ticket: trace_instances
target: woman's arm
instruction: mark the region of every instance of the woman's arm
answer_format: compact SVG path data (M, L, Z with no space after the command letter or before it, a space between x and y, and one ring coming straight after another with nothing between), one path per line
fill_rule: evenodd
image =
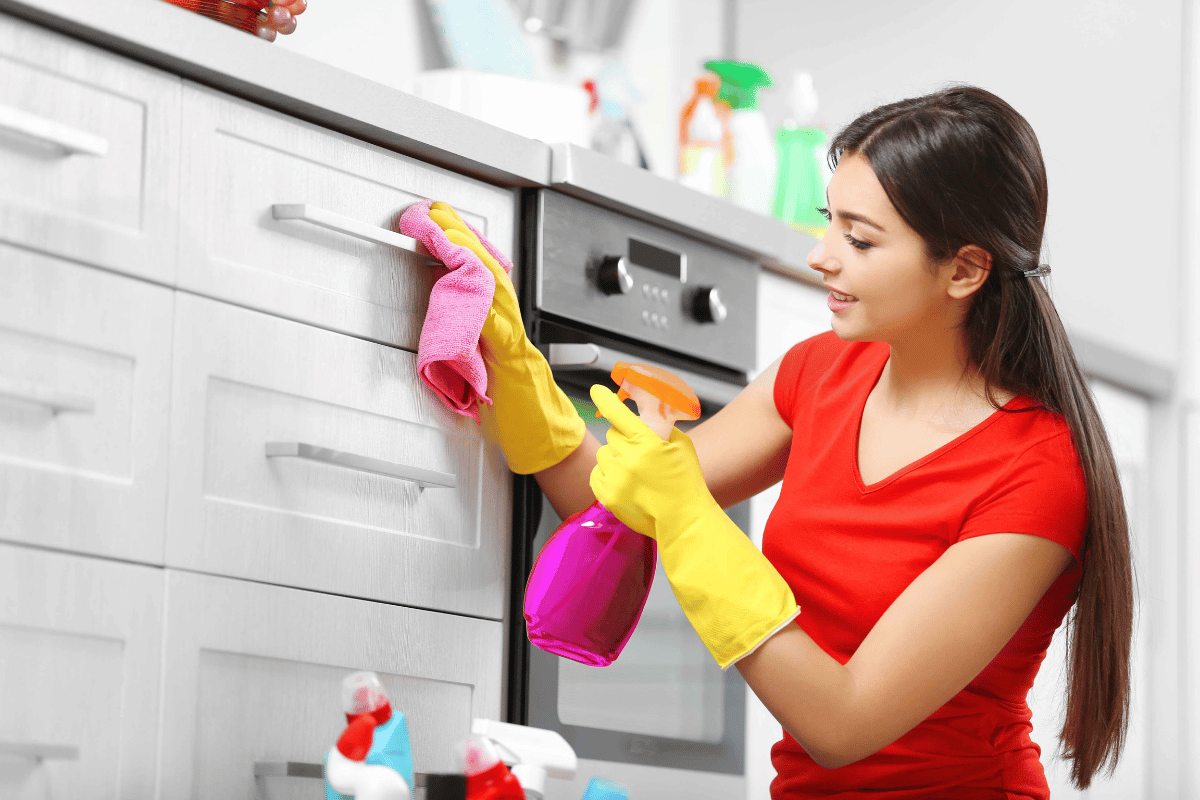
M789 734L822 766L833 769L860 760L898 739L955 696L990 663L1019 628L1048 589L1073 560L1069 551L1060 544L1032 535L1005 533L975 537L955 544L913 582L885 612L844 667L825 652L797 625L791 625L762 643L757 650L736 663L744 679Z
M779 415L774 402L774 383L781 359L779 359L738 394L736 398L714 415L689 431L707 486L723 509L738 504L782 479L792 432ZM601 444L589 431L579 447L563 461L534 475L555 510L562 519L589 506L596 500L589 485L589 476L596 463L596 453Z

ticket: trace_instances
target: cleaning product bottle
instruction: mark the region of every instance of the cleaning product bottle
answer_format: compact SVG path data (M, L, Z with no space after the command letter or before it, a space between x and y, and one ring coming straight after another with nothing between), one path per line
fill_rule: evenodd
M679 154L680 158L678 180L682 184L707 194L722 197L727 194L726 177L726 163L732 152L732 138L726 117L719 109L728 112L728 107L717 103L721 79L710 73L695 80L695 91L681 113L679 131Z
M656 541L627 527L598 502L563 521L546 542L533 565L525 594L524 611L529 641L544 651L592 666L608 666L618 657L633 632L645 606L653 580L657 558ZM665 370L649 365L618 362L610 375L619 388L618 399L633 398L643 422L666 441L677 419L698 419L701 410L696 395L682 380Z
M599 777L593 777L586 788L582 800L628 800L631 792L628 788L618 783Z
M411 787L415 786L410 740L404 714L393 709L377 675L369 670L350 673L342 682L342 707L349 725L342 737L350 737L348 741L362 741L362 734L353 732L369 728L368 750L360 757L355 757L339 746L330 751L326 764L327 776L340 749L342 755L353 761L385 767L394 771ZM326 780L326 800L348 800L351 795L337 789L334 781Z
M825 205L825 195L829 174L826 158L828 139L826 132L815 124L818 99L810 73L799 72L794 75L789 116L777 133L779 165L773 215L792 226L820 239L828 225L817 209Z
M722 84L718 99L730 108L729 122L733 143L733 157L727 168L729 197L736 205L770 216L775 193L777 162L775 143L765 117L758 105L757 93L760 88L771 85L771 80L765 71L756 65L729 60L706 61L705 67L720 76Z
M464 771L467 777L466 794L467 800L525 800L525 793L517 779L496 753L493 744L484 736L471 736L466 743L464 761Z

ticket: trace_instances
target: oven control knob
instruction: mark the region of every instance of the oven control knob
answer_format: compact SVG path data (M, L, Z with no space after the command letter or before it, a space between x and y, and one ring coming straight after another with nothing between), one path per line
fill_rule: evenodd
M632 289L634 281L628 271L626 258L622 256L607 256L601 262L597 271L597 282L600 288L604 293L609 295L626 294Z
M728 313L727 307L723 304L719 295L719 288L715 287L702 287L695 292L692 299L692 313L697 320L702 323L720 323L725 319Z

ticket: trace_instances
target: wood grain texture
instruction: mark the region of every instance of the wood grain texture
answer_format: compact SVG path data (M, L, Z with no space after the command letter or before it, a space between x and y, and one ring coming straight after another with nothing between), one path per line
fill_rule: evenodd
M79 749L78 760L47 760L42 762L8 757L0 758L0 795L7 798L82 797L110 800L154 797L163 611L163 569L0 544L0 741L73 746Z
M162 564L167 481L171 333L174 293L168 289L0 244L0 384L72 395L92 402L93 411L53 413L50 409L12 399L0 400L0 539L152 563Z
M69 155L24 136L0 133L0 239L71 259L169 284L174 283L178 200L178 149L181 79L9 17L0 17L0 105L106 140L109 150L103 155Z
M461 763L453 748L469 734L472 717L499 718L501 697L502 624L168 569L168 602L165 651L165 696L172 697L172 713L163 733L161 800L218 797L317 797L320 785L305 778L253 778L255 761L296 761L320 764L345 724L341 711L340 682L353 670L368 669L378 672L394 708L405 713L417 772L452 771Z
M298 220L274 220L270 209L276 204L306 204L386 230L397 230L399 215L411 204L427 198L448 202L503 253L513 254L516 193L461 176L185 82L183 112L180 285L191 291L374 341L416 350L435 274L420 256L408 251L335 232Z
M502 458L473 421L447 411L417 379L414 354L180 292L177 302L172 407L172 454L166 561L169 565L297 587L499 619L507 597L512 481ZM458 487L418 489L414 482L305 460L266 457L266 442L294 441L455 475Z

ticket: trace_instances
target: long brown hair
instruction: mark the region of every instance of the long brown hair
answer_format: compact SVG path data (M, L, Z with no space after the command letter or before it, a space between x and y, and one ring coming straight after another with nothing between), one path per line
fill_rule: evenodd
M992 270L976 294L964 323L969 357L986 381L988 400L997 408L996 388L1028 396L1066 418L1086 481L1088 515L1081 580L1068 635L1068 693L1064 726L1059 737L1062 755L1072 761L1071 777L1078 788L1087 788L1098 769L1114 770L1124 744L1129 711L1130 655L1133 620L1133 581L1128 522L1115 462L1100 416L1043 279L1022 274L1039 266L1048 200L1046 170L1038 141L1029 123L1007 103L990 92L971 86L953 86L932 94L888 104L860 116L832 140L829 159L833 167L844 154L864 155L897 212L923 239L934 264L943 262L971 243L992 255Z

